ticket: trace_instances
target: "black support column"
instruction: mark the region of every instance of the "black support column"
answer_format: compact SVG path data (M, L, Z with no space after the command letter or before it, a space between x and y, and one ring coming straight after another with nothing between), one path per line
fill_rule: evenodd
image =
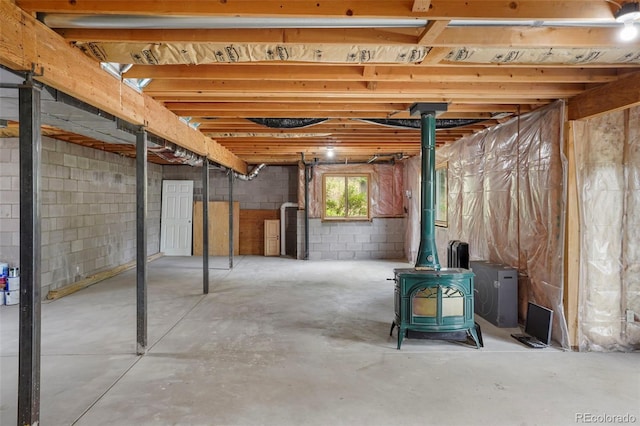
M233 215L234 211L233 206L233 194L234 174L233 170L229 170L229 232L229 269L233 268L234 239L234 234L233 230L234 226Z
M20 265L21 273L19 331L18 411L17 422L18 426L39 424L40 416L41 301L41 151L42 145L40 125L40 89L35 87L30 74L22 87L19 88L19 130L20 184Z
M203 162L203 168L202 181L203 187L202 191L203 207L203 248L203 294L209 294L209 221L208 219L209 213L209 162L206 157Z
M309 188L311 168L305 164L304 167L304 186L305 208L305 214L304 218L305 230L305 243L304 260L309 260L309 214L310 210L309 205Z
M147 132L142 128L137 132L136 155L136 236L137 266L136 291L136 307L137 339L136 351L138 355L142 355L146 352L147 346L147 230L146 226L147 210Z

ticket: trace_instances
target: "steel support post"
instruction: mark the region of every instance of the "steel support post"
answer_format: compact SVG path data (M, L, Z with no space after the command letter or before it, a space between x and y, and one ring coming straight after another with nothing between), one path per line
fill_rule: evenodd
M234 213L233 204L233 194L234 174L232 170L229 170L229 232L229 269L233 268L234 238L234 234L233 230L234 228L233 211Z
M209 213L209 161L206 157L203 162L203 172L202 176L203 182L202 196L203 202L203 281L203 294L209 294Z
M20 262L21 276L19 322L18 410L17 421L18 426L39 424L40 410L41 310L41 178L41 151L42 145L40 123L40 89L35 86L29 74L24 85L19 88L19 140L20 194Z
M304 260L309 260L309 210L310 212L309 203L309 187L310 177L309 175L311 170L310 167L305 164L304 169L305 176L304 177L304 185L305 207L304 217L305 229L305 246Z
M137 133L136 150L136 240L137 262L136 297L137 348L136 352L139 355L145 354L147 347L147 230L146 226L147 208L147 131L141 128Z

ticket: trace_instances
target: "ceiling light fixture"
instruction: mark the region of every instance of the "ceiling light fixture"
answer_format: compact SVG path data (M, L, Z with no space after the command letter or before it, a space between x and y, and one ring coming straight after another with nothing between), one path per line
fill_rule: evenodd
M328 147L327 148L327 154L326 154L328 158L333 158L335 154L334 148L330 146Z
M619 35L621 40L626 41L632 41L638 34L638 29L635 24L636 21L640 21L640 2L627 2L622 4L619 10L614 15L616 21L624 24L624 25Z
M635 39L638 34L638 30L636 26L634 25L633 21L629 21L625 22L623 27L619 34L620 39L623 41L630 41L634 39Z

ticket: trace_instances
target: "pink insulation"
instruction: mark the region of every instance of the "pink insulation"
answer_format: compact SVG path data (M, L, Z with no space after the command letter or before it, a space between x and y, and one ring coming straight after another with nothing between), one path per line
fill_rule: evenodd
M638 244L640 240L640 106L626 110L615 112L577 123L574 127L579 211L581 220L580 263L580 303L578 311L578 343L581 350L599 351L620 350L637 350L640 346L640 252Z

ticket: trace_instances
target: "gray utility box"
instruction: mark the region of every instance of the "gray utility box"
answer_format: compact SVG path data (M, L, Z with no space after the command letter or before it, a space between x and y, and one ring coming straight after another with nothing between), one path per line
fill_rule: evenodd
M502 328L513 328L518 327L518 273L517 269L505 265L493 263L486 261L470 261L470 268L475 274L474 305L474 312L493 324Z

